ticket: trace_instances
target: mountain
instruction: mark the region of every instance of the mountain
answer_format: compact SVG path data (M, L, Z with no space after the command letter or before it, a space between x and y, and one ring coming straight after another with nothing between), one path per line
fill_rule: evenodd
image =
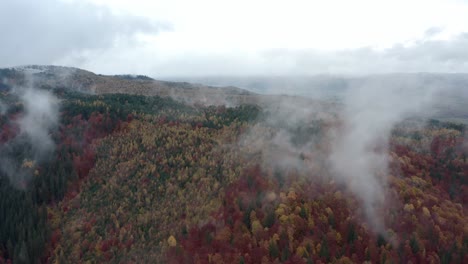
M154 96L170 97L178 101L191 104L235 106L241 104L254 104L269 108L273 105L295 104L304 105L327 105L332 108L341 103L346 95L353 92L363 86L372 86L384 88L387 83L399 83L408 86L414 86L422 90L438 87L435 97L439 98L426 118L432 118L440 120L468 124L468 109L466 105L468 98L468 74L411 73L371 75L367 76L339 76L329 75L277 77L218 77L170 78L174 81L155 80L147 76L137 75L122 75L106 76L75 68L56 66L33 65L6 69L0 69L0 89L6 89L16 84L24 84L32 81L36 87L55 88L63 88L93 94L121 93Z
M93 94L120 93L135 94L150 96L173 96L192 103L202 102L206 101L206 95L209 94L210 104L221 104L224 99L229 96L233 97L252 94L247 91L233 87L219 88L200 85L195 85L188 83L179 83L155 80L145 76L118 75L112 76L98 75L91 72L75 68L56 66L49 66L33 65L0 70L0 75L3 87L8 87L17 84L25 84L32 81L36 87L56 88L65 88Z
M334 97L340 97L348 90L369 83L370 81L379 82L384 82L390 79L404 79L416 83L420 83L433 85L435 84L444 86L448 90L458 89L467 87L468 83L468 74L462 73L390 73L392 74L356 75L329 75L291 76L253 76L247 77L225 76L187 77L170 77L169 80L190 82L219 87L232 85L238 87L262 94L294 94L304 96L315 97L319 96L322 98L327 96Z
M462 73L455 74L435 73L396 73L392 74L368 75L365 76L327 75L301 76L262 76L240 77L231 76L195 77L183 77L171 78L172 80L199 83L212 86L220 87L231 85L245 89L256 93L268 95L275 94L279 95L283 94L292 95L310 98L318 100L330 100L341 101L348 93L352 93L356 90L363 86L373 85L377 89L381 88L385 89L386 84L391 84L396 82L403 83L407 85L413 85L422 89L429 89L437 87L438 91L436 96L440 99L433 107L435 114L431 117L448 121L462 122L468 125L468 109L465 104L468 100L468 74Z
M451 117L448 110L444 119L433 119L432 107L419 110L418 102L424 99L423 91L393 90L382 97L371 88L352 91L358 100L327 100L288 95L265 95L231 87L224 88L179 82L158 81L148 77L127 75L103 76L79 69L53 66L29 66L1 70L0 117L0 263L359 263L468 263L468 218L466 214L468 203L468 137L464 123L443 121ZM456 99L455 103L466 105L466 100L459 94L441 93L436 103ZM380 76L372 82L378 90L388 83L397 84L402 80ZM396 91L410 97L393 96Z

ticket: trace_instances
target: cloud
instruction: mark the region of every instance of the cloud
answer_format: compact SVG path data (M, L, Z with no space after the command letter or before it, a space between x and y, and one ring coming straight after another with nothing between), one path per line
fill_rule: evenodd
M466 47L468 47L468 33L463 33L448 41L442 40L426 40L418 42L408 47L404 47L400 45L394 47L386 51L384 55L389 58L395 58L401 62L428 62L434 65L427 65L431 67L437 66L442 69L453 66L453 71L457 71L456 66L466 66L457 70L466 72L468 63L468 52L466 52ZM423 65L419 65L424 69Z
M377 49L370 47L365 47L345 50L327 51L312 49L277 49L261 50L255 53L245 53L238 51L227 52L220 55L194 53L186 52L182 57L174 56L169 60L165 60L164 56L157 61L147 61L151 68L146 70L145 74L160 76L214 76L218 75L231 76L250 76L254 75L273 76L295 76L323 74L363 75L372 74L428 72L443 72L447 73L462 72L468 72L468 54L466 50L468 43L468 33L462 33L447 39L436 39L437 29L431 28L429 33L432 37L426 36L418 40L408 43L400 43L384 49Z
M167 29L169 25L154 22L147 19L135 16L114 14L105 7L76 1L44 0L39 1L31 0L6 0L0 2L0 22L2 26L0 50L1 67L29 64L51 64L58 60L69 55L89 51L104 50L113 46L116 41L134 41L134 37L138 34L154 34L163 29Z
M425 38L430 38L438 35L439 34L443 32L443 28L437 27L431 27L427 29L424 34Z
M25 135L32 144L33 149L32 149L35 154L35 159L39 159L44 155L50 152L54 147L54 143L49 134L51 130L58 125L58 112L59 107L57 98L50 93L49 91L32 88L28 88L21 91L19 97L24 106L24 116L20 119L18 121L20 132Z
M368 47L356 49L327 52L322 52L314 50L271 50L263 54L266 61L275 66L272 70L277 74L287 74L304 75L321 73L342 74L370 74L404 72L468 72L468 54L465 49L468 45L468 33L463 33L447 40L442 40L424 39L408 44L398 44L386 49L378 50Z
M375 232L387 234L382 212L392 201L386 196L389 171L390 152L389 145L392 130L399 124L409 118L423 120L431 116L435 106L440 100L440 93L445 91L444 80L422 78L420 75L404 74L391 74L389 75L378 75L348 80L340 103L328 103L291 96L283 96L281 100L272 101L264 107L265 115L263 120L242 137L239 143L253 153L260 152L266 168L295 169L311 177L331 176L339 186L344 186L358 199L369 226Z
M333 26L326 24L319 26L320 19L309 30L303 21L285 17L275 31L272 25L258 20L255 11L250 19L236 23L236 15L213 14L219 21L214 21L212 16L179 10L179 4L132 4L132 6L147 6L143 13L139 7L132 15L114 7L113 1L107 1L109 6L97 5L87 1L67 0L45 0L41 1L25 0L0 0L0 22L3 26L1 36L0 67L28 64L61 64L78 67L105 74L127 73L142 74L162 78L178 76L250 75L297 75L328 74L365 74L399 72L468 72L468 53L464 51L468 43L466 28L445 24L443 19L431 26L429 22L417 27L411 23L411 30L400 36L383 41L386 31L397 34L381 21L381 28L371 26L367 30L376 34L374 38L365 38L371 33L356 29L361 23L346 31L338 18ZM195 4L188 5L204 13L208 8ZM153 20L153 16L166 18L171 24ZM277 21L276 16L271 15L271 21ZM439 12L438 8L433 7L433 13ZM231 9L221 9L225 13ZM303 14L305 20L309 15Z
M343 125L335 130L331 154L329 158L333 175L348 186L361 200L367 216L376 231L384 231L383 221L379 216L378 210L382 209L385 199L389 157L388 143L391 131L396 124L407 118L416 116L420 117L425 115L431 108L435 94L441 87L433 85L429 85L416 78L407 78L409 76L391 75L386 77L369 78L346 93L344 100L344 108L340 116Z
M154 11L154 16L163 17L173 24L152 20L150 3L144 16L132 15L113 8L113 4L103 6L84 1L70 0L66 1L54 0L35 1L31 0L0 0L0 22L3 26L1 36L0 67L34 64L59 64L83 68L103 74L129 73L149 75L158 78L189 76L203 76L226 75L230 76L275 75L348 74L364 74L398 72L468 72L468 53L464 51L468 43L468 32L450 36L454 32L463 32L439 23L434 27L414 29L410 41L405 37L389 40L387 44L400 43L382 49L364 45L378 45L373 42L359 41L355 43L353 39L360 40L361 34L347 36L352 33L341 32L342 28L324 29L328 26L319 27L320 31L307 30L296 20L286 21L280 38L268 25L260 28L252 17L250 25L238 25L232 21L228 23L219 16L219 25L207 16L190 14L187 10L180 14L174 4L169 4L172 15L164 16L163 8ZM313 45L330 35L338 37L328 40L334 48L324 50ZM271 41L256 37L264 34L270 36ZM245 29L247 34L237 33L238 27ZM345 50L347 39L354 44ZM389 29L382 27L382 32Z
M9 141L0 146L0 172L4 174L9 178L13 185L23 189L31 176L36 163L50 159L55 148L55 145L50 132L57 128L59 119L59 100L50 91L38 89L34 87L31 76L26 76L28 79L28 85L14 87L13 94L17 97L19 102L23 105L24 111L14 123L19 127L19 134Z

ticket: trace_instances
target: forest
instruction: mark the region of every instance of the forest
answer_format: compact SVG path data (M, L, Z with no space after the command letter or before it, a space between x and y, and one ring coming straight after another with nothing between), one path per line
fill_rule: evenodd
M5 90L0 93L1 102L6 106L0 117L0 263L363 263L468 263L468 219L465 214L468 203L468 169L465 125L431 120L415 126L403 121L393 128L388 143L389 163L385 178L385 202L376 209L383 228L375 229L358 196L343 182L335 179L324 160L331 151L333 129L341 125L338 117L314 115L290 127L284 123L270 121L271 110L254 104L243 104L231 107L183 103L167 97L121 94L92 94L57 88L48 91L60 100L57 125L46 128L54 146L50 151L37 154L35 143L20 129L29 110L18 96ZM292 151L286 152L279 148L276 140L286 132ZM287 166L277 161L279 157L292 157ZM314 146L305 150L299 146Z

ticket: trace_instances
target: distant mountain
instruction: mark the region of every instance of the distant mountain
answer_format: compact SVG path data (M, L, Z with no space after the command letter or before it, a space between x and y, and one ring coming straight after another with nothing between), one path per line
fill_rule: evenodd
M170 97L178 101L191 104L235 106L241 104L257 104L263 106L294 104L302 104L306 106L313 104L340 103L346 95L363 86L375 86L375 89L384 89L394 84L403 83L407 85L414 85L422 89L437 87L438 91L436 95L438 99L430 116L441 120L468 123L468 108L465 104L468 100L468 74L418 73L402 73L360 76L319 75L313 76L233 77L212 77L172 78L168 81L158 80L142 75L103 75L76 68L57 66L32 65L10 68L0 69L0 90L7 90L16 85L33 85L38 87L54 89L68 89L93 94L101 94L118 93Z
M171 78L175 81L184 81L219 87L228 86L234 86L261 94L285 94L310 98L318 100L333 101L341 102L348 93L352 93L357 89L363 86L375 86L375 89L384 89L397 83L416 86L421 89L438 88L436 96L437 100L433 117L450 121L468 123L468 108L465 103L468 102L468 74L424 73L396 73L392 74L387 74L360 76L323 75L307 76L271 76L230 77L226 76Z
M190 77L175 77L170 79L174 81L181 81L219 87L228 86L236 86L254 92L262 94L281 94L298 95L312 97L339 97L345 92L350 89L355 88L370 82L380 82L384 84L389 84L389 81L400 80L404 80L431 85L441 85L451 89L463 88L468 95L468 74L422 73L393 73L391 74L368 75L360 76L331 75L293 76L246 76L248 77L224 76Z

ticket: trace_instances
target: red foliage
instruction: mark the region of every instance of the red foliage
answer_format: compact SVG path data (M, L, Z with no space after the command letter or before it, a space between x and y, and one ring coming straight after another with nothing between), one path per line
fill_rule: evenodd
M73 163L75 170L80 178L82 178L86 177L91 169L94 165L95 161L95 153L94 148L92 145L88 145L87 147L83 149L83 153L80 155L74 155L73 158Z
M21 116L20 112L9 116L3 116L3 118L6 118L7 122L1 127L0 134L0 144L8 141L12 139L18 135L20 131L18 123L16 122Z

